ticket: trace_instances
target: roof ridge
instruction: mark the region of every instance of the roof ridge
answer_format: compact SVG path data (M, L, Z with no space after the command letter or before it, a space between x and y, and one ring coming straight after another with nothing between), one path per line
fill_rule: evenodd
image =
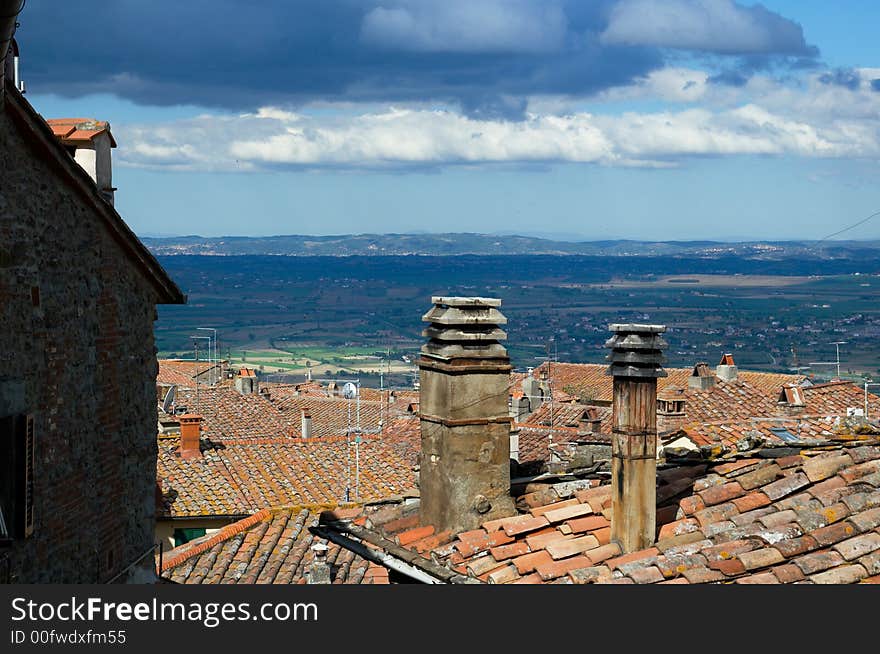
M238 534L272 516L270 509L264 508L253 515L223 527L209 538L171 558L163 561L160 573L177 566L196 555L201 554L223 541Z

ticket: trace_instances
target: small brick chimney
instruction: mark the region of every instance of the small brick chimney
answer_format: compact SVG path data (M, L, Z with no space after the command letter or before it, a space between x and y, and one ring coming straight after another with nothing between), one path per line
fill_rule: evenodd
M116 189L112 185L112 160L111 149L117 147L108 122L85 118L63 118L46 120L55 135L75 160L90 176L103 196L110 204L114 204L114 194Z
M433 308L421 318L430 325L422 332L429 340L422 348L418 363L420 370L420 416L422 447L419 480L421 494L420 518L423 525L433 525L437 531L451 530L455 532L474 529L486 520L514 515L515 509L510 493L510 436L511 420L508 410L508 390L511 367L506 349L498 342L507 336L499 326L507 323L507 319L499 310L501 299L475 297L432 297Z
M183 414L178 416L180 424L180 443L179 454L181 458L189 459L201 457L200 444L200 428L202 416L198 414Z
M716 369L716 374L718 378L726 382L730 382L736 380L738 375L736 366L732 354L728 353L725 353Z
M656 525L656 474L657 440L656 412L657 400L657 378L668 375L662 366L665 360L662 350L668 346L660 336L667 328L661 325L627 324L611 324L610 329L615 335L605 343L612 351L607 358L611 362L605 374L613 376L612 481L612 504L611 539L618 543L624 553L634 552L651 546L654 542Z
M234 384L237 391L243 395L258 394L260 390L259 381L254 370L247 368L242 368L234 380Z
M688 387L695 390L709 390L715 386L715 375L710 369L706 362L701 362L696 364L688 381Z
M301 437L304 439L312 438L312 420L309 409L305 408L301 410Z

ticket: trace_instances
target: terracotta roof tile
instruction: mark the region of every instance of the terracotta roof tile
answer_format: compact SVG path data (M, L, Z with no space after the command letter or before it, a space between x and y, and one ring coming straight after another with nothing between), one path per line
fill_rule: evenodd
M508 536L514 536L537 530L548 525L549 521L543 516L535 517L530 515L528 516L521 516L510 518L503 524L503 529Z
M867 576L867 572L861 565L855 564L844 565L810 576L810 580L818 584L848 584L855 583Z
M830 550L820 550L796 558L792 561L803 573L808 576L842 564L844 560L842 556L837 552Z
M523 555L513 559L512 562L516 567L520 574L524 575L535 571L538 565L551 563L553 560L549 553L544 550L539 551Z
M847 539L834 545L833 549L839 553L848 561L855 559L880 549L880 533L874 532L870 532Z
M592 565L589 559L581 554L560 560L552 560L549 562L544 562L537 565L536 571L544 582L549 581L565 575L575 569L592 567Z
M721 571L708 568L694 568L683 570L682 575L692 584L702 584L719 582L727 578Z
M780 584L779 579L770 571L761 573L736 579L735 583L740 584Z
M870 554L860 557L858 561L866 570L871 575L880 574L880 550L876 550Z

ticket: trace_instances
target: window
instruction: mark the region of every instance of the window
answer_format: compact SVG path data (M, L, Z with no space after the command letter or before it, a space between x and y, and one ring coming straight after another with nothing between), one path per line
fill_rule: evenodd
M30 537L34 529L34 421L32 416L18 415L0 418L0 539L18 539Z
M184 528L182 529L175 529L173 534L175 547L179 546L206 535L206 528Z
M783 427L772 427L768 430L785 442L795 442L801 439L793 434L787 429Z

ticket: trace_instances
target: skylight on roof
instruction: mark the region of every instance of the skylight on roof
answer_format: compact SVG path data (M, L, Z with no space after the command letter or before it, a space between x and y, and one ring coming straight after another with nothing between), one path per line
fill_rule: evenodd
M800 440L799 437L791 433L787 428L781 427L772 427L768 430L781 439L786 442L795 442Z

